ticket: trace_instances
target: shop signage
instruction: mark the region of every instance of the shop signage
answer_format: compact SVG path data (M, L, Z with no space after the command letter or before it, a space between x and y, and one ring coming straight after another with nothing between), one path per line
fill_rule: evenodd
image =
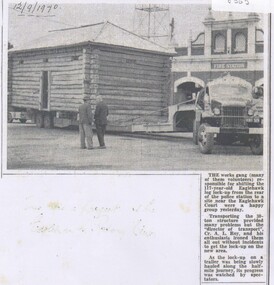
M214 69L243 69L247 68L247 62L245 61L238 61L236 62L225 62L211 63L211 68Z

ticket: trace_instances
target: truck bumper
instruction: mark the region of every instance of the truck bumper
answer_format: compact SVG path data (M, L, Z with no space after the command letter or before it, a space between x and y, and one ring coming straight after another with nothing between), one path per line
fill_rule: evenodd
M205 130L207 133L222 134L220 133L227 134L261 134L262 136L263 132L263 128L255 128L237 129L232 129L216 127L207 126Z

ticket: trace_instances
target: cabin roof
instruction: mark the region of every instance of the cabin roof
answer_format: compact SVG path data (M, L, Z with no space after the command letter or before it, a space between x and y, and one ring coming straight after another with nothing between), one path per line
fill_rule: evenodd
M29 51L39 49L43 49L77 45L83 43L95 43L109 45L113 45L153 52L171 54L175 54L173 50L165 48L147 39L143 38L138 35L108 21L99 23L72 28L63 29L51 31L45 36L18 47L11 49L10 52Z

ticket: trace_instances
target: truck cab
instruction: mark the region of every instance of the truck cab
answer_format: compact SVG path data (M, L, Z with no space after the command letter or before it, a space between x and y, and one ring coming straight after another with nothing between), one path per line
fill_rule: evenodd
M207 86L198 93L195 103L195 117L193 125L193 140L195 144L199 145L200 153L207 154L211 153L215 142L219 144L226 145L238 142L249 145L253 154L260 155L263 153L263 115L258 110L258 103L255 103L251 84L239 78L231 76L228 74L208 83Z

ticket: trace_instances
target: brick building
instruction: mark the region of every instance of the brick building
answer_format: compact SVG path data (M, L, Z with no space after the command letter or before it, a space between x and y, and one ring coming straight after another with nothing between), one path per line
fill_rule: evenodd
M203 22L205 29L194 38L190 36L187 47L176 47L177 55L173 60L172 68L173 80L173 93L171 94L170 105L175 104L193 98L194 93L197 93L209 81L219 77L223 72L228 72L233 76L246 80L254 86L258 86L263 85L264 81L264 65L263 61L264 55L264 33L261 27L261 20L259 15L255 13L244 14L246 18L234 18L233 13L228 13L227 18L220 20L215 19L211 9Z

